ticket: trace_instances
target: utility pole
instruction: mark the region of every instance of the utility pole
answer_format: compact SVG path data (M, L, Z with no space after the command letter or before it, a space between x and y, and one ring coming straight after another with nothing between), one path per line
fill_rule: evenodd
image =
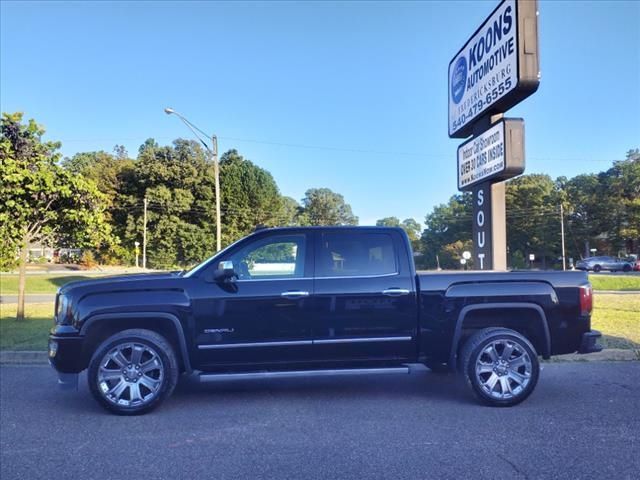
M221 217L220 198L221 196L219 180L218 146L217 137L216 135L212 135L212 152L214 167L215 186L216 220L216 250L221 251Z
M564 224L563 205L561 202L560 207L560 212L561 234L561 239L562 257L562 261L563 271L567 270L566 269L565 243Z
M146 196L144 198L144 202L143 225L143 244L142 261L142 265L143 269L146 269L146 258L147 236L147 214L148 200Z

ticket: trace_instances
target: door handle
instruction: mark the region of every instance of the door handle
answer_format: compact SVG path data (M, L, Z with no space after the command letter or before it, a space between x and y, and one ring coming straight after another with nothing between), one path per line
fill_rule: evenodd
M388 288L390 289L383 290L382 293L383 295L388 296L395 297L400 296L407 295L411 292L407 289L393 288Z
M307 297L309 296L309 292L305 291L286 291L281 293L281 297L282 297L290 299L296 299L300 298Z

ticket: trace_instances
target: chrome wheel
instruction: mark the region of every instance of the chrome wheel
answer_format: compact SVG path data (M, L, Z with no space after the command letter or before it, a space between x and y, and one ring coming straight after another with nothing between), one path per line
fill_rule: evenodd
M106 400L116 405L127 407L134 407L148 404L158 395L164 379L164 365L158 353L151 347L142 343L134 342L126 342L118 345L109 350L103 357L100 362L97 374L98 389Z
M514 340L506 339L500 339L491 342L482 349L476 360L475 367L475 373L476 379L481 389L492 398L500 400L506 400L515 398L525 391L532 378L532 363L531 358L523 346Z

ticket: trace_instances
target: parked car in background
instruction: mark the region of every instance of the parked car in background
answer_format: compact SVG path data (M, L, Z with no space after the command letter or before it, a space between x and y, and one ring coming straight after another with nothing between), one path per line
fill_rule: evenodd
M581 260L576 263L576 269L581 270L599 272L603 270L612 271L618 271L629 272L634 268L634 264L630 260L609 256L598 256L596 257L591 257Z

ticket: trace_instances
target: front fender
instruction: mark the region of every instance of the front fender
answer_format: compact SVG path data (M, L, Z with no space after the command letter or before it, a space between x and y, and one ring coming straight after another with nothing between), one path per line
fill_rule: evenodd
M182 324L177 316L167 312L142 312L137 311L131 312L97 314L89 317L82 324L80 331L81 336L86 336L93 326L101 322L105 322L117 320L129 320L136 321L136 326L140 326L140 322L142 322L142 328L147 321L150 325L155 321L161 320L168 321L173 326L172 331L176 336L179 352L182 358L186 373L189 374L193 371L191 366L188 347L184 330Z

